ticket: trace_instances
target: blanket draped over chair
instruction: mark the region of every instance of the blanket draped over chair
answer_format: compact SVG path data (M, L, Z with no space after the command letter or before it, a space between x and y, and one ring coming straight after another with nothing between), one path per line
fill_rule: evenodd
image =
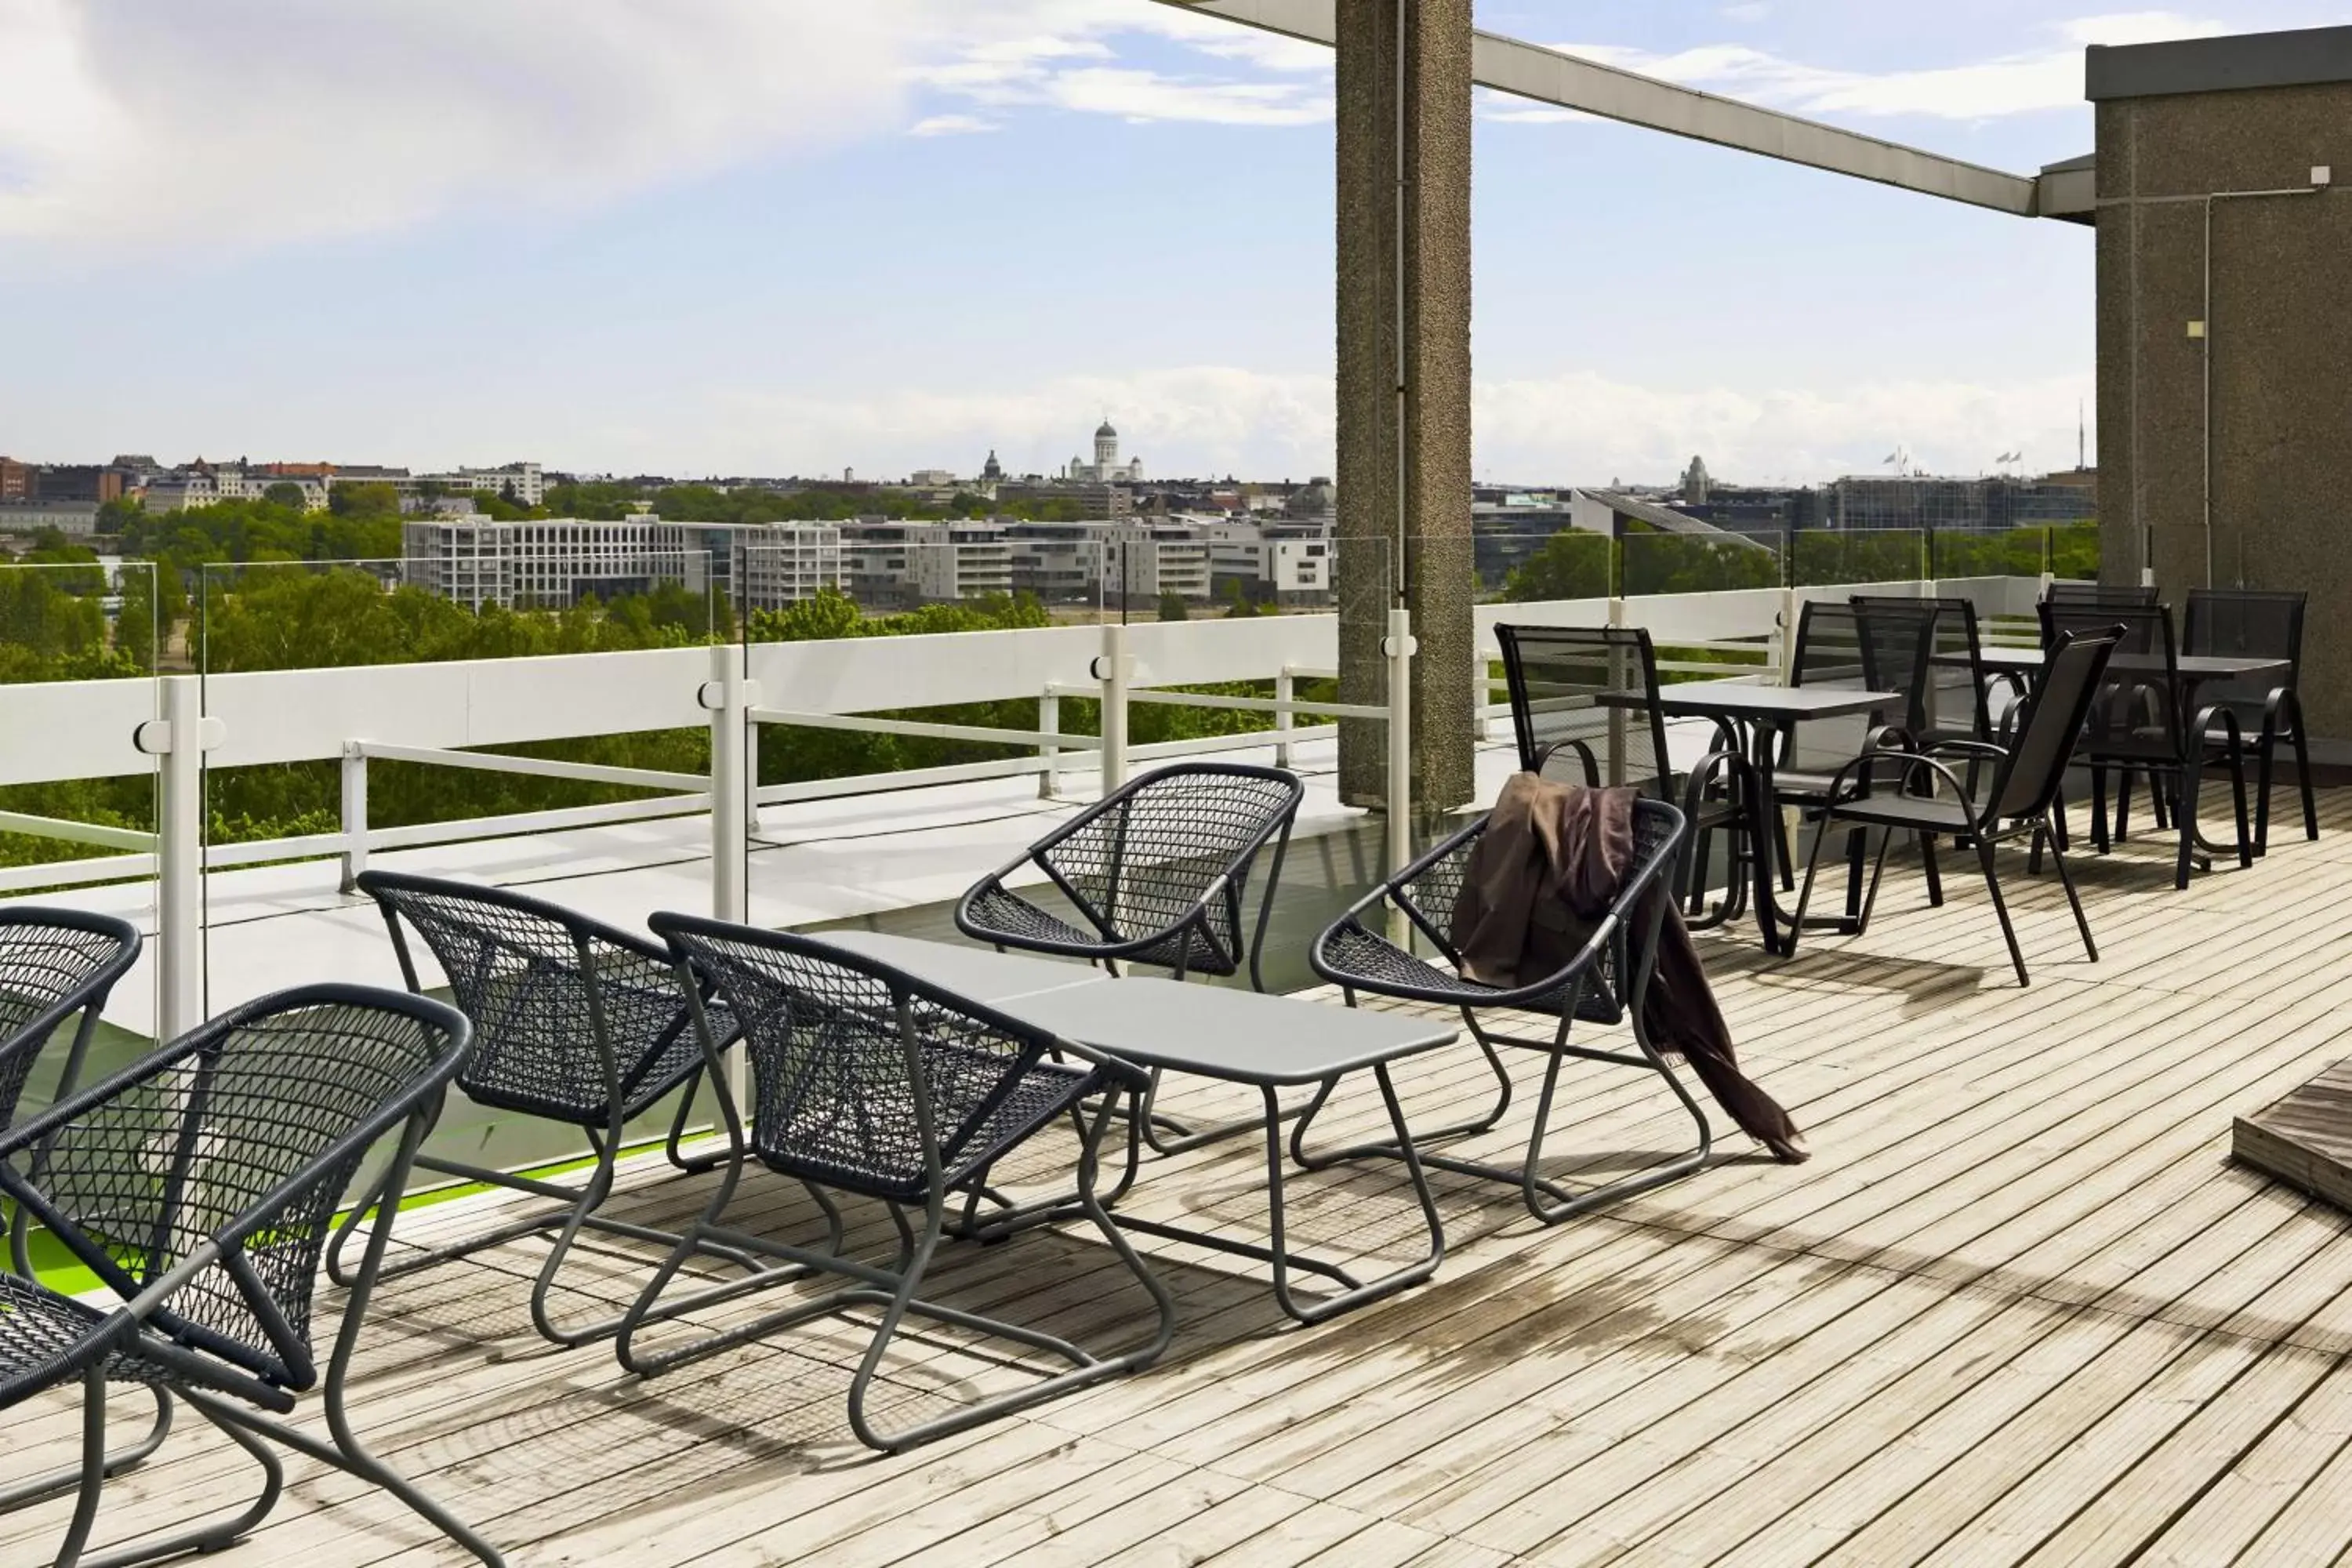
M1507 988L1533 984L1568 965L1608 912L1633 860L1633 805L1641 792L1632 788L1585 788L1520 773L1506 784L1470 859L1449 932L1465 975L1478 982ZM1726 1112L1783 1163L1798 1163L1809 1157L1785 1109L1745 1075L1689 932L1669 898L1643 1018L1658 1049L1685 1058Z

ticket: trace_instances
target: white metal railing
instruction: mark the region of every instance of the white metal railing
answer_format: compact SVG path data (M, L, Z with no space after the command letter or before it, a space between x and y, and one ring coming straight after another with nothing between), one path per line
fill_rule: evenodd
M1392 790L1409 768L1412 626L1398 611L1385 638L1389 704L1313 702L1297 697L1297 682L1337 676L1337 617L1329 615L994 631L457 662L0 687L0 784L151 774L159 782L154 831L0 812L0 830L121 852L0 870L0 893L152 878L156 880L161 1029L173 1033L199 1021L202 879L210 870L340 856L346 889L373 852L700 814L710 816L714 913L743 918L745 851L761 805L1029 775L1055 798L1073 782L1075 752L1091 758L1097 788L1116 790L1137 763L1271 746L1283 766L1344 720L1385 724ZM1784 672L1801 604L1857 591L1846 585L1478 606L1472 689L1482 734L1508 707L1495 702L1496 624L1643 624L1661 647L1742 656L1738 665L1672 658L1661 667L1679 673ZM633 801L385 828L369 821L369 763L384 761L600 784L659 792ZM249 843L206 844L202 813L203 769L330 760L342 770L338 830ZM751 763L760 725L1000 743L1023 755L874 775L757 785ZM540 742L706 726L712 740L709 774L557 761L486 750ZM1137 704L1267 714L1273 729L1150 744L1131 744L1129 720ZM2034 579L1876 585L1880 591L1968 595L1988 617L2027 614L2042 584ZM1036 701L1039 722L1028 730L878 717L877 712L1010 700ZM1076 696L1099 703L1098 733L1074 734L1062 723L1061 702ZM1271 698L1176 689L1271 679ZM1391 863L1409 852L1407 813L1391 822Z

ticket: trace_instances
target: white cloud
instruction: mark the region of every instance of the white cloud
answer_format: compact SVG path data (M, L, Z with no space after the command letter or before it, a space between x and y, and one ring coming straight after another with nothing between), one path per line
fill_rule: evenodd
M933 137L992 132L1000 128L996 123L975 116L961 114L942 114L921 119L908 128L908 134L914 137Z
M464 203L579 204L775 152L803 149L887 129L901 114L902 0L854 5L775 5L751 0L338 0L333 5L289 7L274 0L220 0L158 6L121 0L0 0L0 236L91 238L183 233L201 223L208 245L233 243L247 229L273 239L392 227Z
M1813 66L1740 45L1709 44L1665 55L1606 44L1560 44L1558 49L1601 63L1802 113L1869 117L1916 115L1967 121L2081 105L2083 100L2083 47L2092 44L2124 44L2214 35L2226 30L2222 24L2170 12L2154 11L2100 15L2055 24L2059 47L1959 66L1865 73Z
M1482 478L1530 482L1665 481L1699 452L1712 471L1731 480L1815 480L1843 473L1874 471L1885 452L1902 446L1936 471L1976 473L2015 447L2048 468L2072 463L2077 402L2092 395L2089 374L1991 385L1924 379L1852 383L1832 393L1749 384L1664 387L1580 371L1549 377L1482 381L1475 388L1475 471ZM1113 375L1062 377L1024 387L952 394L908 387L858 397L810 397L738 392L698 424L726 447L700 458L716 471L814 471L854 461L861 472L896 473L935 465L971 468L992 447L1013 471L1049 471L1079 451L1101 410L1110 410L1129 455L1142 457L1150 473L1306 477L1331 472L1336 431L1329 377L1199 365ZM630 453L657 467L677 453Z

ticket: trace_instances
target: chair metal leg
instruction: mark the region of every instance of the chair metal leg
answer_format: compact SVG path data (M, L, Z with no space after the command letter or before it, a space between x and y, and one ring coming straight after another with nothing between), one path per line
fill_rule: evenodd
M1976 842L1976 848L1992 902L2021 987L2030 986L2030 979L2014 928L1999 886L1993 846L1990 840L1979 836Z
M584 1186L575 1187L441 1161L416 1160L416 1166L558 1202L562 1206L540 1210L443 1247L418 1250L382 1268L382 1278L397 1278L446 1262L457 1260L551 1228L558 1234L533 1283L529 1307L535 1331L549 1342L569 1348L607 1338L620 1331L622 1314L583 1325L559 1325L548 1305L562 1267L583 1229L656 1245L672 1245L677 1235L596 1213L608 1197L616 1173L615 1144L609 1135L590 1138L598 1161ZM344 1254L351 1237L370 1215L384 1213L388 1195L381 1186L352 1207L339 1225L326 1252L327 1274L339 1285L350 1286L353 1277ZM706 1252L758 1276L762 1267L752 1258L723 1248L704 1248Z
M687 1080L665 1144L665 1157L674 1168L689 1174L702 1174L715 1169L729 1157L722 1147L704 1155L688 1156L683 1152L683 1145L695 1100L706 1074L698 1070Z
M1808 858L1801 889L1795 910L1788 923L1789 932L1785 948L1780 950L1780 956L1785 960L1795 956L1800 934L1804 928L1805 915L1815 882L1821 851L1828 835L1824 832L1816 835L1811 851Z
M183 1391L198 1415L242 1448L262 1469L265 1480L260 1494L239 1513L160 1541L148 1541L79 1560L79 1568L127 1568L194 1552L207 1553L228 1548L258 1528L273 1510L284 1489L284 1470L275 1453L260 1439L208 1409L200 1396Z
M2291 732L2298 780L2298 788L2304 816L2307 840L2316 840L2319 835L2315 790L2305 737L2305 730L2297 698L2294 700L2294 721Z
M2058 850L2053 843L2053 858L2090 962L2097 963L2098 955L2086 916L2063 851ZM2045 829L2037 827L2036 831L2037 840Z
M1174 1300L1103 1210L1095 1191L1101 1140L1113 1119L1108 1102L1095 1115L1081 1157L1076 1205L1152 1298L1159 1322L1150 1341L1109 1357L1097 1356L1058 1336L919 1299L919 1285L946 1228L946 1194L932 1194L919 1236L908 1224L898 1205L890 1205L903 1239L895 1268L882 1269L837 1254L820 1254L719 1227L715 1222L731 1194L740 1162L731 1163L724 1189L633 1306L615 1344L620 1363L634 1375L646 1377L859 1304L884 1307L884 1319L859 1365L848 1397L849 1422L862 1443L887 1452L898 1452L1151 1363L1173 1342ZM1060 1356L1073 1363L1069 1370L902 1431L882 1433L865 1415L866 1393L889 1343L908 1314L960 1327ZM664 1352L648 1354L635 1349L635 1336L643 1324L683 1310L683 1303L660 1303L661 1293L690 1249L688 1242L715 1237L731 1246L776 1257L788 1264L756 1280L730 1282L734 1293L823 1270L853 1281L843 1288Z
M2178 792L2175 811L2178 831L2178 851L2176 871L2176 889L2184 889L2189 886L2192 861L2196 849L2197 827L2202 769L2193 761L2180 767L2176 776Z
M1940 871L1935 834L1923 832L1916 836L1931 908L1942 908L1945 900L1940 877Z
M2092 784L2092 828L2094 847L2098 854L2107 854L2111 849L2106 792L2107 770L2102 766L2094 766L2091 771Z
M102 1365L94 1363L83 1373L82 1464L77 1505L56 1562L63 1568L73 1568L79 1562L93 1528L105 1474L106 1408L107 1388Z
M2116 844L2126 842L2128 835L2128 815L2137 773L2132 768L2119 769L2114 808L2112 841ZM2154 808L2160 831L2162 812L2160 805ZM2151 789L2157 793L2155 778L2151 776Z
M173 1405L169 1394L161 1385L146 1385L156 1405L156 1415L147 1433L128 1449L105 1456L102 1474L109 1479L137 1467L160 1448L172 1428ZM0 1514L75 1489L81 1484L84 1468L79 1463L0 1489Z

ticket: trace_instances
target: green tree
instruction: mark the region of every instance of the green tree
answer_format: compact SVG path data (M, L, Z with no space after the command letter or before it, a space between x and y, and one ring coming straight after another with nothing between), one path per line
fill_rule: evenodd
M1551 536L1507 574L1502 596L1512 603L1605 597L1610 595L1612 542L1604 536L1565 529Z
M1184 622L1191 618L1190 606L1183 596L1172 591L1163 591L1159 596L1157 612L1159 619L1163 622Z
M292 482L280 480L266 487L261 499L272 505L297 511L307 511L307 500L300 486Z

